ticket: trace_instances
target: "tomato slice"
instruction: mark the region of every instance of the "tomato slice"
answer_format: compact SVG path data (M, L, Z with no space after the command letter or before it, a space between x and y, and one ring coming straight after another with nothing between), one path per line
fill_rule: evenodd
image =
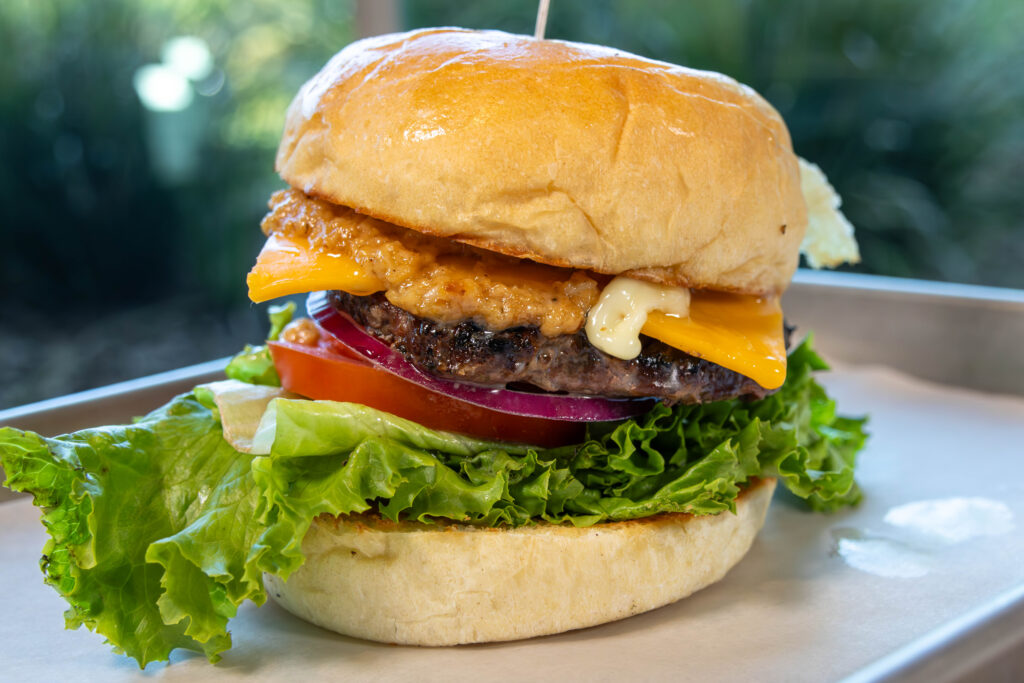
M456 432L476 437L552 447L576 443L583 441L585 427L583 423L519 416L473 405L421 387L376 367L339 344L322 339L316 347L279 341L268 343L277 370L285 389L309 398L358 403L405 418L434 429Z

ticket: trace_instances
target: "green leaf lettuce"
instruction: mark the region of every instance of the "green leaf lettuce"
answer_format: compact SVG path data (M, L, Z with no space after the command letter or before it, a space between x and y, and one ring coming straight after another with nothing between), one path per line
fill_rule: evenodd
M252 384L281 387L281 382L273 362L268 346L264 345L258 346L246 345L243 350L232 358L225 369L225 374L230 378ZM276 341L284 328L292 319L296 306L293 301L282 305L273 305L269 307L269 315L271 326L268 336L268 341Z

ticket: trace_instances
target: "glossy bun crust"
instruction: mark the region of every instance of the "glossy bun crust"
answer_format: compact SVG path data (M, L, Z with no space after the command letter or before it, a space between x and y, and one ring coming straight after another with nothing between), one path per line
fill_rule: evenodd
M795 268L807 219L798 168L786 127L775 110L752 90L722 75L649 60L607 48L485 31L434 29L365 39L347 46L301 89L289 109L276 167L289 184L310 194L402 226L541 262L688 286L759 294L784 290Z
M444 645L521 639L591 626L638 614L674 602L722 578L745 554L763 523L775 486L775 480L760 481L737 500L737 512L698 517L682 514L664 514L633 521L601 524L586 528L545 524L508 530L375 522L356 518L317 518L302 544L306 562L286 582L272 575L264 575L268 593L293 614L338 633L383 642L416 645Z

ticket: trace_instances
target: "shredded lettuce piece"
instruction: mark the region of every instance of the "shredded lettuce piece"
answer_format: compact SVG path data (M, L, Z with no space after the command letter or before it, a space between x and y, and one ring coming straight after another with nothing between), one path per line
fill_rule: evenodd
M255 346L246 345L243 350L234 356L225 368L225 374L230 378L251 384L280 387L281 381L273 362L269 349L266 345ZM273 305L269 307L269 315L271 326L267 341L276 341L284 327L292 320L296 306L293 301L282 305Z
M754 477L774 476L816 510L832 510L861 498L853 477L854 457L865 441L864 420L836 417L835 406L810 374L826 366L806 342L791 354L787 381L779 392L759 402L729 401L693 407L658 407L637 419L592 428L583 444L549 450L485 441L438 431L356 404L275 398L261 422L274 436L263 455L240 453L224 439L221 418L211 391L202 388L178 398L132 425L92 429L50 439L9 428L0 429L0 459L9 489L33 492L50 536L41 563L45 579L68 601L67 627L88 627L143 666L181 647L202 652L213 662L232 644L226 625L243 600L266 601L260 575L266 571L285 578L302 564L301 542L314 516L377 510L387 518L515 526L544 521L582 526L670 511L711 514L732 510L743 485Z

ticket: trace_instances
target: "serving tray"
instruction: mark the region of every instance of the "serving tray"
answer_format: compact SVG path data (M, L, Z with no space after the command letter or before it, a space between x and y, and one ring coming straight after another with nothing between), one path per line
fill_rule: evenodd
M22 495L0 505L0 571L7 589L0 594L0 659L10 680L128 680L142 676L172 680L318 678L369 680L623 680L904 680L917 681L1021 679L1024 667L1024 356L1017 346L1024 337L1024 293L862 276L800 273L784 304L788 319L817 334L817 346L839 366L823 378L846 414L871 414L871 439L858 472L867 499L859 508L830 516L807 513L779 495L750 554L723 581L679 603L617 623L521 642L436 649L388 646L342 637L303 623L273 605L243 607L231 624L235 645L215 667L191 653L175 653L171 665L152 664L141 675L132 660L113 654L95 633L62 630L64 602L42 582L36 562L45 539L36 511ZM200 382L217 378L222 360L2 412L0 422L51 434L129 419Z

